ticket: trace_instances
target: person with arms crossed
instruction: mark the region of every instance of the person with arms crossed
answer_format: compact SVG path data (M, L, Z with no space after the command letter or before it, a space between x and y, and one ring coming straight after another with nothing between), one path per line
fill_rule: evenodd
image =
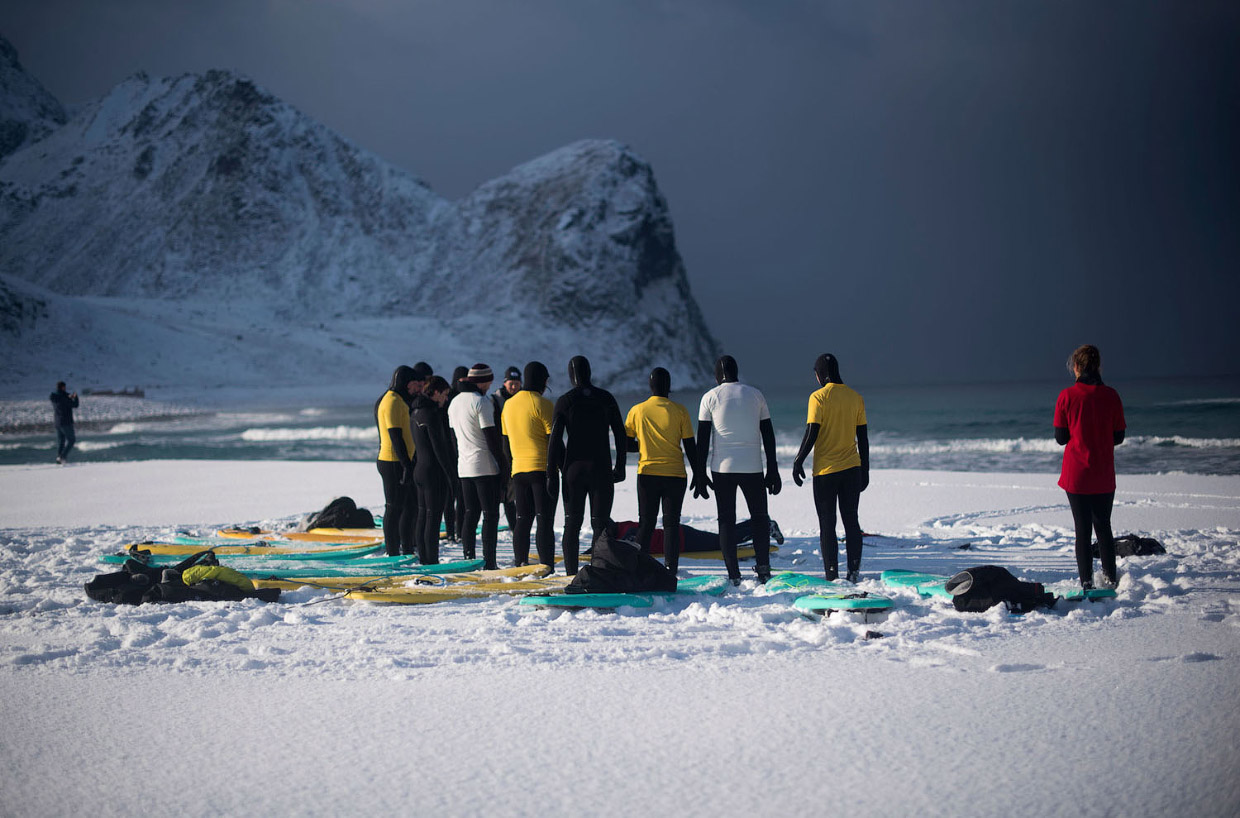
M65 382L61 381L56 384L56 391L50 394L49 398L53 406L55 431L57 435L57 464L63 464L67 462L69 452L75 444L76 438L73 412L79 405L79 398L76 392L68 393Z
M413 459L415 451L411 428L411 404L414 396L420 394L425 381L414 368L402 365L394 371L389 388L376 402L375 412L380 442L380 449L376 464L382 480L385 500L383 523L385 550L389 556L415 553L416 489L413 477Z
M769 559L770 525L765 489L772 495L779 494L781 483L776 458L775 438L768 405L761 391L738 381L738 364L732 356L724 355L715 362L715 375L718 386L705 393L700 403L697 442L699 470L704 471L706 458L709 452L712 482L705 482L694 495L707 497L706 488L714 486L721 548L729 579L736 586L741 580L738 562L735 530L737 489L744 494L753 528L754 569L759 581L765 583L771 574ZM766 459L766 475L762 472L763 451Z
M484 570L497 570L497 539L500 475L507 467L498 428L485 396L493 381L492 369L484 363L476 363L460 381L459 392L449 405L449 427L457 448L457 468L465 510L460 531L465 559L474 559L476 551L476 528L481 517L482 531Z
M1115 389L1103 384L1100 373L1101 359L1099 350L1094 345L1083 345L1074 351L1068 361L1068 367L1076 382L1058 395L1053 421L1055 438L1058 444L1065 447L1059 485L1066 492L1074 520L1076 557L1081 585L1085 591L1094 588L1091 528L1097 535L1104 585L1113 588L1118 582L1115 548L1111 525L1111 515L1116 486L1113 449L1124 441L1126 426L1121 399Z
M804 460L813 451L813 493L820 529L820 550L827 580L838 579L838 541L836 533L836 503L846 531L846 577L849 582L858 582L862 553L862 529L858 519L859 497L869 484L869 456L868 429L863 397L843 383L835 356L823 353L814 362L814 374L821 388L810 395L806 430L793 466L793 479L797 486L804 484Z

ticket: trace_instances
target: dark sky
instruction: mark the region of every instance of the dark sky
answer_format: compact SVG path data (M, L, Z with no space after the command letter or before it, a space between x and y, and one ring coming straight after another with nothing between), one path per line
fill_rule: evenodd
M456 198L519 163L580 138L618 138L650 161L668 200L693 289L715 333L740 362L742 378L759 384L806 380L818 352L836 352L846 379L860 384L1060 378L1067 355L1079 342L1097 343L1112 378L1240 373L1240 100L1240 2L1045 1L769 2L614 0L363 0L213 0L209 2L20 0L6 5L0 25L28 68L65 103L88 101L138 69L157 75L221 68L239 71L348 137Z

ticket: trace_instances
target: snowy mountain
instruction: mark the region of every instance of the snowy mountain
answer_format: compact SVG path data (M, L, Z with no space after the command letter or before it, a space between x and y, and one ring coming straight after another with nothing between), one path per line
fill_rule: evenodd
M0 159L26 145L44 137L66 122L66 115L61 103L21 66L16 49L0 35Z
M310 374L372 382L400 363L424 358L441 370L482 358L498 367L538 357L557 372L573 354L589 354L601 381L637 387L653 365L667 366L679 384L707 382L716 347L690 291L667 207L648 164L623 145L605 140L575 143L517 168L456 203L439 196L416 177L364 151L242 77L216 71L159 79L137 75L0 161L0 310L0 348L10 360L0 386L16 388L52 364L38 338L79 339L83 297L99 331L116 340L101 350L66 341L66 353L84 356L74 371L126 368L121 383L181 384L209 349L233 362L226 380L236 384L277 382ZM153 325L164 327L156 357L125 339ZM344 372L325 372L324 346L339 354L328 358ZM15 55L5 66L6 76L21 74ZM389 340L376 327L402 333Z

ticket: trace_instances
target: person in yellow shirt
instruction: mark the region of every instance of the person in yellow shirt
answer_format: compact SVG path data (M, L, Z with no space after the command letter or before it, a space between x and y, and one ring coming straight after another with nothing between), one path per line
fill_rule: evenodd
M417 513L416 488L413 476L413 460L415 449L411 428L411 402L414 396L421 393L426 376L413 367L402 365L394 371L389 389L376 401L375 414L379 433L380 449L376 464L382 480L385 500L383 523L385 550L389 556L416 553L415 535L414 531Z
M517 517L513 533L514 562L519 566L528 564L531 532L535 519L537 523L536 544L539 562L553 569L555 564L555 546L553 526L557 495L552 494L546 478L548 443L553 424L553 403L542 395L550 381L546 365L532 360L524 369L522 389L504 402L501 414L501 428L506 454L510 463Z
M820 526L820 548L827 580L838 579L838 541L836 533L836 503L846 531L847 581L858 582L862 553L862 530L858 519L859 497L869 484L869 451L867 422L863 397L842 382L836 356L824 353L815 360L814 373L821 388L810 395L806 430L793 466L793 480L799 487L804 482L804 460L813 451L813 493Z
M648 554L660 507L663 511L664 549L665 566L673 572L677 571L681 543L680 530L680 515L687 484L682 448L694 470L693 484L696 491L704 481L698 466L697 450L689 413L683 405L669 399L671 382L669 371L657 366L649 376L651 398L630 408L625 423L629 451L639 452L637 487L639 518L637 537L642 552Z

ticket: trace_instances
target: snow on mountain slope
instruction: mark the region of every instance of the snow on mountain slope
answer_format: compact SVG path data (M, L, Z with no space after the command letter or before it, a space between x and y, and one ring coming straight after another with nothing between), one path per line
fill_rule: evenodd
M66 122L66 115L61 103L21 66L16 49L4 37L0 35L0 160L25 145L39 140Z
M123 370L101 384L193 384L190 372L210 356L233 383L285 384L298 372L365 383L384 380L395 365L425 358L440 370L482 359L499 366L539 358L556 373L573 354L590 355L601 382L637 387L653 365L667 366L677 384L706 383L717 346L691 294L667 207L650 166L619 142L581 141L524 164L456 203L441 198L416 177L353 145L246 79L223 71L158 79L136 74L81 110L63 126L0 161L0 299L0 342L8 356L0 387L42 391L50 372Z

